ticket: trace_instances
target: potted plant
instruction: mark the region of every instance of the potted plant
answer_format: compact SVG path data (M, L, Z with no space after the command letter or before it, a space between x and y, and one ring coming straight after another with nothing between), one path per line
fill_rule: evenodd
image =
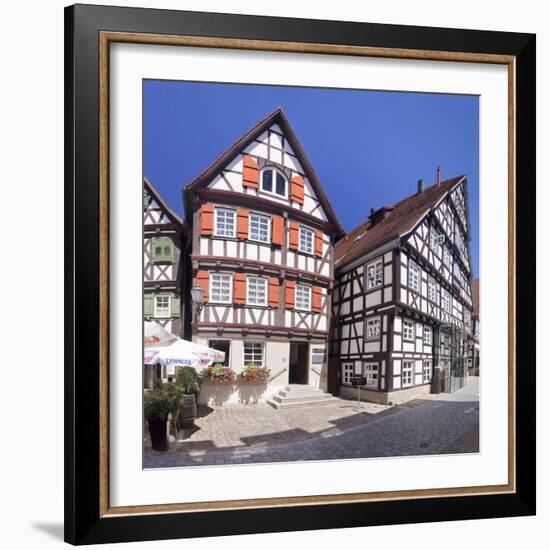
M222 363L218 363L203 369L201 376L203 382L211 382L221 384L226 384L233 383L235 379L235 375L234 371L230 368L226 368Z
M192 428L197 414L197 408L196 395L200 388L202 380L196 370L192 367L183 367L178 370L176 378L175 385L179 390L181 394L179 401L179 412L178 421L181 428Z
M238 379L241 382L254 382L258 383L267 384L269 381L271 375L271 371L269 368L256 366L249 362L245 367L239 374Z
M167 435L166 424L170 413L175 414L177 406L178 397L174 389L166 385L157 384L153 390L146 390L144 393L144 415L147 422L151 440L152 448L157 451L167 451L169 446Z

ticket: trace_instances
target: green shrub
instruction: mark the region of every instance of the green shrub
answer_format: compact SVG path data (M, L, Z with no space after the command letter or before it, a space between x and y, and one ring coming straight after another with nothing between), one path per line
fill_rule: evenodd
M175 385L183 390L183 393L187 394L191 394L196 392L200 390L201 382L202 382L201 378L197 372L193 367L186 366L179 369L176 378Z
M144 415L146 420L155 419L166 421L170 412L174 417L178 408L178 403L182 395L182 391L173 384L163 384L152 390L148 390L144 392Z

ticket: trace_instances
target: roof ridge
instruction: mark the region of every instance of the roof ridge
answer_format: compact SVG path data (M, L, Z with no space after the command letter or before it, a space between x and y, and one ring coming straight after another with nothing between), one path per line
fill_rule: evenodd
M395 238L403 236L410 232L427 213L434 207L457 185L463 181L467 181L465 175L460 175L430 186L420 193L416 193L406 196L391 207L381 206L376 212L384 208L392 208L379 222L369 225L370 217L359 224L348 233L348 238L338 240L335 244L335 264L339 263L347 256L346 263L365 253L369 250L377 247ZM365 229L365 235L360 239L353 238Z
M216 171L222 169L243 148L248 140L252 141L257 133L268 129L273 124L279 123L283 127L282 129L287 135L288 139L310 182L314 188L320 202L337 231L337 235L344 235L345 231L338 218L307 156L282 107L279 107L262 119L235 141L202 172L183 188L184 193L188 193L201 184L210 177L215 175Z

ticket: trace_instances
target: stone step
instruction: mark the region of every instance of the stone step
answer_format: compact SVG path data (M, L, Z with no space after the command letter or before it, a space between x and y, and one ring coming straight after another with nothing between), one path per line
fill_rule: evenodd
M332 397L332 396L321 391L319 392L299 392L298 394L285 392L288 395L281 395L284 393L282 392L271 397L273 399L281 403L284 402L311 401L317 400L320 401Z
M295 392L300 392L316 390L319 389L314 386L309 385L305 384L290 384L285 387L282 391Z
M301 396L312 395L321 395L325 393L323 390L316 388L311 387L307 390L303 390L297 391L284 389L279 391L278 394L285 397Z
M329 395L327 399L325 399L290 401L285 400L282 402L278 402L272 399L268 399L267 402L269 405L276 409L289 409L304 408L318 406L322 406L327 405L338 402L338 399L333 397Z

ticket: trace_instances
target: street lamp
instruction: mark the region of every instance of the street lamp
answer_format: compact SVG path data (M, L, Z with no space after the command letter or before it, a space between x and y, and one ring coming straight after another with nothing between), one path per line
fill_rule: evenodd
M196 284L191 290L191 298L193 309L193 321L197 322L203 307L204 299L204 292L203 288Z

